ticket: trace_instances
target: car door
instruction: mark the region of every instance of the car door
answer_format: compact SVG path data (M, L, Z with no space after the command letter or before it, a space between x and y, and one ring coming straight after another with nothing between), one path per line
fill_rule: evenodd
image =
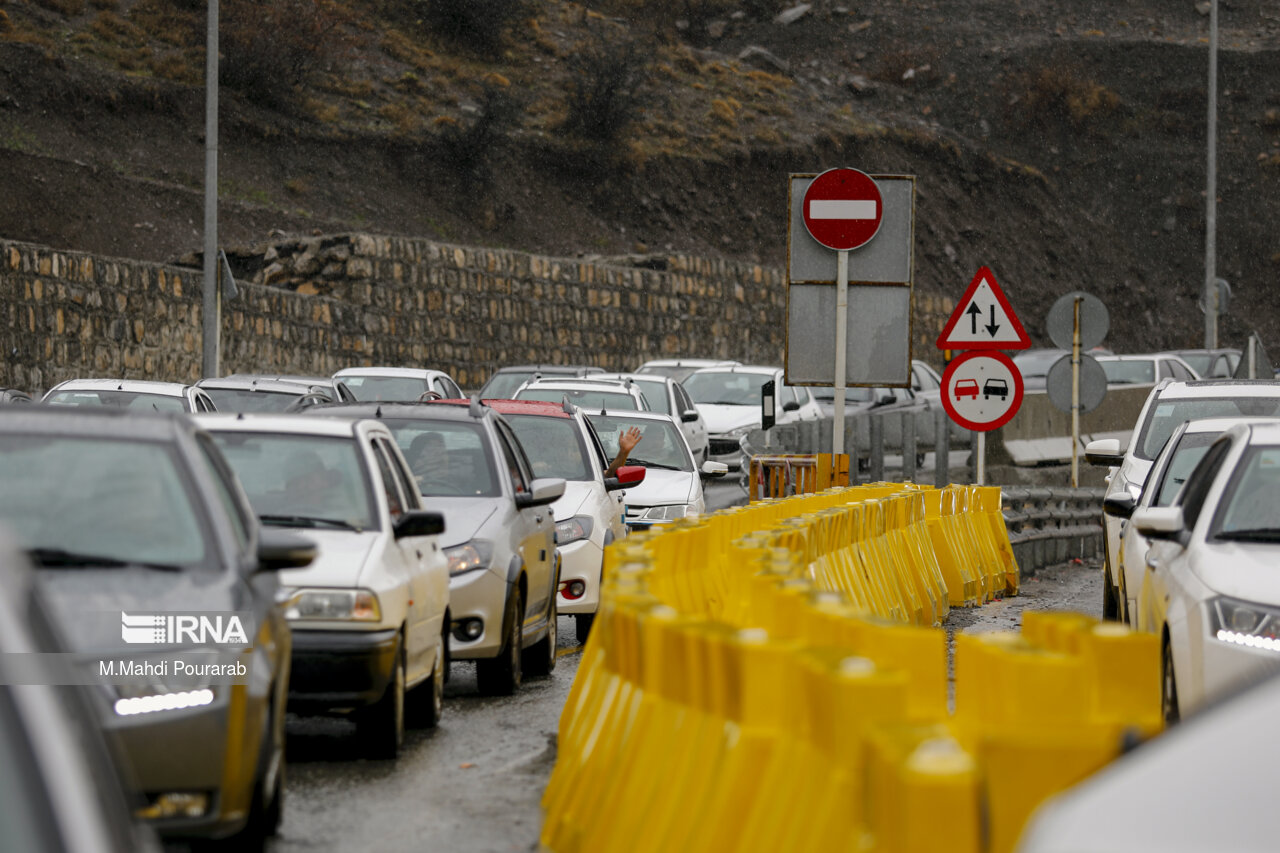
M530 614L542 614L548 607L554 591L554 565L555 557L553 513L549 505L533 507L515 508L515 520L511 532L515 550L520 556L527 578L528 597L522 621L527 622ZM532 476L531 467L518 441L506 423L495 420L495 427L513 495L526 495L531 493Z
M386 544L383 554L383 569L404 582L408 588L408 606L406 616L406 677L411 683L425 676L433 662L434 638L427 620L430 595L428 585L426 549L430 547L423 537L396 538L391 527L412 505L405 495L405 490L395 472L395 458L384 435L370 438L369 451L373 457L376 478L375 487L381 490L390 519L386 531Z
M687 439L695 459L699 464L706 459L708 451L708 436L704 420L685 390L677 383L671 383L675 399L675 414ZM683 421L684 413L692 411L697 417L691 421Z

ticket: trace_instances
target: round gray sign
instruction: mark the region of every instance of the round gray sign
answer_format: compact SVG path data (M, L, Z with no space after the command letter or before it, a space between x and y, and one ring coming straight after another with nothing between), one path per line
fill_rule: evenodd
M1107 378L1105 372L1097 360L1083 352L1080 357L1080 373L1079 400L1081 413L1087 413L1097 408L1105 396L1107 389ZM1050 401L1057 409L1070 413L1072 404L1072 356L1068 354L1058 359L1049 369L1046 379L1046 390Z
M1081 349L1087 350L1099 344L1104 340L1109 329L1109 314L1103 303L1095 297L1082 291L1073 291L1062 296L1053 304L1046 318L1047 331L1055 346L1068 350L1072 348L1074 328L1074 306L1076 299L1080 299L1080 323Z

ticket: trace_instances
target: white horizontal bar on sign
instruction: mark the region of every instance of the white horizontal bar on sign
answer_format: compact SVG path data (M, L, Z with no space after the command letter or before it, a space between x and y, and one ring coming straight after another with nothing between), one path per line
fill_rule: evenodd
M856 220L875 219L877 214L877 203L874 199L856 200L826 200L812 199L809 204L809 215L811 219L825 219Z

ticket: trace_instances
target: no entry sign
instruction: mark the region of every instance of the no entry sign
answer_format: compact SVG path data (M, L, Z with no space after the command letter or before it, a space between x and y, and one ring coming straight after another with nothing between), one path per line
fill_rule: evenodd
M813 238L822 245L838 251L856 249L870 241L879 229L883 216L883 204L880 191L875 181L868 175L858 170L847 168L836 168L824 172L812 181L804 196L802 213L804 224Z

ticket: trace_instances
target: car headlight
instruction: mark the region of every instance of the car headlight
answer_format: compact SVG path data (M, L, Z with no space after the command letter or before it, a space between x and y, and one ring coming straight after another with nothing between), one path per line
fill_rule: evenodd
M116 700L113 707L116 714L120 716L130 716L206 706L214 702L216 695L212 688L205 687L199 689L122 697Z
M677 505L665 505L649 507L642 512L639 517L646 520L659 521L673 520L685 517L688 513L688 506L684 504Z
M754 424L749 424L730 430L724 434L726 437L735 438L739 438L746 435L753 430L759 428L759 426Z
M492 561L493 551L492 544L483 540L472 540L463 544L444 549L444 553L448 561L450 575L454 576L489 568Z
M588 516L577 516L555 523L555 543L560 546L588 538L593 530L593 519Z
M365 589L294 589L285 601L284 614L289 621L316 620L343 620L376 622L381 620L380 604L375 593Z
M1210 602L1210 632L1221 642L1280 652L1280 609L1227 598L1219 597Z

